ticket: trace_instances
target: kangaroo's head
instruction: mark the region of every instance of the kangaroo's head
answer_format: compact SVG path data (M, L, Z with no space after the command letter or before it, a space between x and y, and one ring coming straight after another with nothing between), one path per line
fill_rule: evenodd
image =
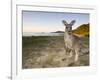
M68 23L64 20L62 20L62 24L63 23L65 27L65 31L67 31L69 33L73 32L72 31L72 27L75 23L77 21L73 20L69 23Z

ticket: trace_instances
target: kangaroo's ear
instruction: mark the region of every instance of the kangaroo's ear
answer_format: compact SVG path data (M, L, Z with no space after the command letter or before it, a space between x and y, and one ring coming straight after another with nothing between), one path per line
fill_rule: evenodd
M64 20L62 20L62 22L66 27L68 23Z
M74 20L72 20L70 24L72 27L74 25L76 21Z

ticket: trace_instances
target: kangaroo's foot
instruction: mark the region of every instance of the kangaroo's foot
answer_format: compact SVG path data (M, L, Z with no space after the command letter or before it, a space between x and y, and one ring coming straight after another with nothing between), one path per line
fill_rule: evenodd
M77 62L78 61L78 57L79 57L78 53L76 53L74 61Z

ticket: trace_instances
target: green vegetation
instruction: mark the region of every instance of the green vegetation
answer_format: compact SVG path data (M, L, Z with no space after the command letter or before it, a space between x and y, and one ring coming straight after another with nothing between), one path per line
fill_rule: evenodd
M89 26L90 28L89 24L84 24L80 25L77 29L73 30L73 33L76 34L80 35L81 36L89 36Z
M22 37L23 43L22 41L23 48L26 47L30 46L37 47L41 47L45 46L45 45L50 43L50 42L62 40L63 42L63 36L33 36L29 37Z

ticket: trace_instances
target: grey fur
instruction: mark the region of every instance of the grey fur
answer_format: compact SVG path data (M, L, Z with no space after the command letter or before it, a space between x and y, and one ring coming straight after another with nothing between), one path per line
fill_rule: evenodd
M85 45L84 47L84 45L79 37L74 35L73 33L72 35L72 27L75 23L77 21L73 20L68 24L64 19L62 22L64 24L65 28L64 38L65 46L66 53L69 54L69 57L72 57L73 53L75 56L74 60L75 62L78 61L79 57L79 55L84 53L88 52L88 47L87 49Z

